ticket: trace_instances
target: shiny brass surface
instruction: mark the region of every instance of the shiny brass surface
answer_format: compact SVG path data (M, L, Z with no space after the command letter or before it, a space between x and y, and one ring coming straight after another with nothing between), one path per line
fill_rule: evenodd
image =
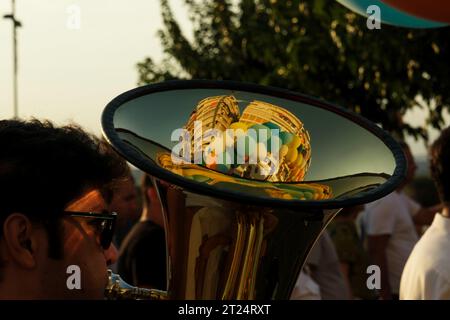
M165 223L167 262L167 290L163 292L145 289L131 288L113 276L106 292L112 298L221 299L289 299L297 278L310 250L326 226L341 208L359 205L376 200L395 190L405 177L406 161L399 145L385 132L364 118L321 100L279 89L243 83L194 80L162 83L135 89L120 95L108 104L102 117L104 135L114 148L131 163L153 177ZM252 130L258 130L258 138L252 138ZM250 160L257 155L256 164ZM262 134L270 129L270 136Z

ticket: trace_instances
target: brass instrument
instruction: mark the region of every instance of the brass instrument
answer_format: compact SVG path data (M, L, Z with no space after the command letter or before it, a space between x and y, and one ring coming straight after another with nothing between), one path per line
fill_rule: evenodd
M134 287L125 282L118 274L114 274L111 270L108 270L108 283L105 289L105 298L109 300L142 300L146 299L159 300L163 300L165 297L165 292L153 289L149 289Z
M180 81L142 87L123 94L115 99L106 108L102 117L104 134L114 148L136 167L151 175L160 201L165 223L167 262L167 291L135 288L126 284L116 275L112 274L105 292L108 298L152 299L289 299L301 269L311 248L326 226L341 208L370 202L390 193L401 183L405 175L406 163L401 149L393 139L379 128L362 118L324 102L283 90L233 82L195 81ZM284 133L279 140L284 146L278 161L280 168L266 177L259 170L264 163L234 165L215 163L174 162L181 155L170 151L176 140L169 141L175 129L185 128L184 134L215 128L277 128ZM203 131L202 141L188 140L185 155L192 156L196 144L206 150L215 139ZM249 107L240 119L239 108ZM194 122L203 119L205 123L196 127ZM221 154L221 149L211 155Z
M107 297L114 299L189 299L223 299L227 300L242 299L277 299L289 297L290 289L294 284L300 268L316 238L338 210L302 212L295 210L269 208L238 204L190 193L177 188L166 187L159 182L155 181L163 203L167 226L167 237L170 279L167 293L150 289L135 288L127 284L117 275L111 274L109 284L106 290Z

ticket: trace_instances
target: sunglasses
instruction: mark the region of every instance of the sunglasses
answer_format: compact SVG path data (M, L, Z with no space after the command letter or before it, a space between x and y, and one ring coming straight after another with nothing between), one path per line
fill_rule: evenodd
M105 210L102 213L86 212L64 211L63 214L65 216L87 218L92 220L87 223L94 227L99 237L99 241L102 248L106 251L110 246L112 241L116 223L117 213L113 212L109 212Z

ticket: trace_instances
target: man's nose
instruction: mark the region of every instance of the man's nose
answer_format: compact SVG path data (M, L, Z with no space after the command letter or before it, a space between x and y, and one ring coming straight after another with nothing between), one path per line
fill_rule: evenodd
M117 261L118 257L118 251L116 247L112 242L110 246L107 250L104 250L104 254L107 262L107 265L111 265L113 264Z

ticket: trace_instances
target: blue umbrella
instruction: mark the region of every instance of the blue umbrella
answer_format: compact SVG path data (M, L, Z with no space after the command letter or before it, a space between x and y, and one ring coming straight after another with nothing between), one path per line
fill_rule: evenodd
M403 27L414 28L434 28L447 26L447 24L420 18L406 13L392 7L386 4L379 0L336 0L340 3L355 12L361 15L368 17L367 8L372 5L377 5L380 9L381 22L387 24Z

